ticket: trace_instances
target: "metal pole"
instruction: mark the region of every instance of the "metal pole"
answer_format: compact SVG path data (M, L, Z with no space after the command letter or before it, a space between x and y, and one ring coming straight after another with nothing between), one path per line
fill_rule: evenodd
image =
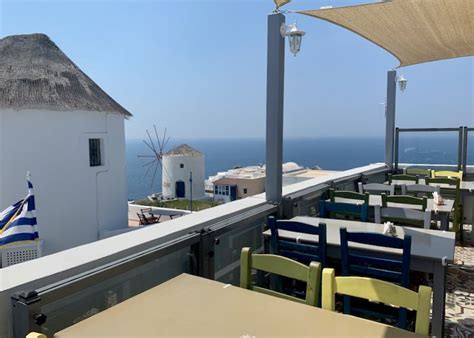
M192 172L190 172L190 176L189 180L190 184L190 195L189 204L190 212L192 212L193 211L192 206L192 202L193 198L192 193Z
M285 40L281 35L280 28L285 22L285 16L280 13L273 13L268 15L267 59L267 91L266 114L266 173L265 188L267 201L278 204L281 204L282 194L282 165L283 143L283 114L284 92L284 70Z
M385 144L385 164L392 168L393 168L394 156L394 147L395 125L395 119L396 97L396 70L390 70L387 74L387 92L386 113L386 121Z
M398 170L399 158L399 146L400 136L400 132L399 128L396 128L395 137L394 156L395 168L395 172L399 171Z
M460 171L463 169L463 145L464 141L463 137L464 133L464 129L461 125L459 128L458 143L458 157L457 170Z
M463 131L463 140L462 163L462 170L464 174L465 175L466 175L467 169L467 156L468 138L469 132L467 126L464 126ZM474 241L474 237L473 235L473 239Z

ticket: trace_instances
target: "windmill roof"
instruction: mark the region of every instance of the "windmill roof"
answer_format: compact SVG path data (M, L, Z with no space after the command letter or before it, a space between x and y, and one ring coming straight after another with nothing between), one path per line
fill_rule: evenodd
M33 109L66 111L77 110L113 112L121 114L127 117L132 116L129 112L114 100L72 62L46 34L27 34L10 36L0 39L0 108L9 108L17 110Z
M167 152L165 155L172 156L202 156L201 152L192 147L187 144L182 144Z

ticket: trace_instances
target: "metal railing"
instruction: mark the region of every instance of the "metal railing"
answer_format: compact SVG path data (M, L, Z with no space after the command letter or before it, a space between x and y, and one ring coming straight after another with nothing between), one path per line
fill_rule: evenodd
M468 143L468 132L474 130L474 128L469 128L465 126L461 126L457 128L396 128L395 132L394 159L394 167L396 172L399 168L400 156L400 134L405 133L436 133L440 132L457 133L457 148L456 150L457 158L456 160L457 170L462 170L466 173L467 163L467 159L468 151L467 153ZM448 165L451 163L425 163L428 164L444 164ZM417 163L421 163L418 160Z
M463 167L463 171L466 172L466 168L468 164L469 164L474 165L474 128L472 128L464 127L464 131L463 150L463 160L464 158ZM469 143L469 135L473 135L472 141L472 145L473 149L468 153ZM471 158L467 156L469 155L467 154L471 154ZM473 162L469 163L468 163L470 159Z
M205 226L199 231L195 231L166 242L74 276L40 288L15 293L11 299L12 313L12 329L13 337L24 337L30 331L43 332L49 336L77 322L159 284L181 273L185 272L228 283L239 284L240 252L242 247L249 246L258 251L263 249L263 239L262 234L268 216L277 213L290 217L316 213L317 202L330 187L341 189L355 189L358 181L383 182L388 168L378 164L374 170L350 173L311 185L310 182L305 188L286 195L281 208L274 204L266 203L243 209L226 217L217 217L214 222L205 222Z

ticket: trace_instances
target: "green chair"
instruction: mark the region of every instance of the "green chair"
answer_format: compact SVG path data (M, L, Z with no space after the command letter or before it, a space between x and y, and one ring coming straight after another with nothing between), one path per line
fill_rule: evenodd
M456 178L460 180L460 182L462 182L463 176L463 172L461 171L433 171L431 177L434 178L442 177L447 178Z
M406 175L417 176L420 178L432 177L432 171L431 169L427 169L416 167L406 167L403 172Z
M396 174L394 175L390 173L388 175L388 180L389 184L394 184L398 185L403 184L418 184L419 182L419 177L415 175L401 174Z
M420 215L410 217L409 214L397 217L397 213L392 214L383 212L380 221L383 222L389 221L401 225L409 225L419 227L428 228L431 218L432 217L426 218L424 214L427 208L427 197L417 197L405 195L397 195L387 196L386 194L382 194L382 210L397 209L412 209L420 212ZM432 216L430 212L428 216ZM428 227L427 226L426 222L428 222Z
M241 250L241 254L240 287L266 294L297 302L304 303L312 306L316 306L319 296L321 273L321 266L319 262L311 262L309 266L303 264L282 256L267 254L252 254L251 249L246 247ZM282 276L296 280L306 282L306 298L302 299L254 285L252 282L252 269L258 270Z
M366 192L364 193L360 193L352 191L345 191L341 190L329 189L329 193L330 201L334 203L335 202L345 202L348 200L352 200L357 204L368 204L369 202L369 198L370 194ZM343 199L342 201L339 199Z
M392 204L397 204L396 207L400 207L413 209L417 210L426 211L427 207L427 196L420 197L416 197L407 195L390 195L382 194L382 207L388 207L395 206Z
M336 294L361 298L386 304L416 311L416 317L415 332L422 335L429 336L429 322L431 295L431 288L426 286L420 286L418 292L387 282L376 279L364 277L335 277L334 269L325 268L323 271L322 282L322 308L328 310L335 311L335 298Z
M456 178L440 177L436 177L434 178L427 178L425 181L426 184L430 186L435 186L439 187L440 191L442 197L446 199L452 199L454 202L452 214L453 231L457 233L461 229L463 212L461 202L460 179Z

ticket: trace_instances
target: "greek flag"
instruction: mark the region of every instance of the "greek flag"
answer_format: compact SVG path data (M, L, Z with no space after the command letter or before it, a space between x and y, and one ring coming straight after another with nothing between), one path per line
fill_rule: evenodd
M4 210L3 212L0 212L0 246L27 241L33 241L38 239L37 222L35 208L35 200L33 192L33 186L31 183L29 178L27 178L28 188L28 194L25 198Z

